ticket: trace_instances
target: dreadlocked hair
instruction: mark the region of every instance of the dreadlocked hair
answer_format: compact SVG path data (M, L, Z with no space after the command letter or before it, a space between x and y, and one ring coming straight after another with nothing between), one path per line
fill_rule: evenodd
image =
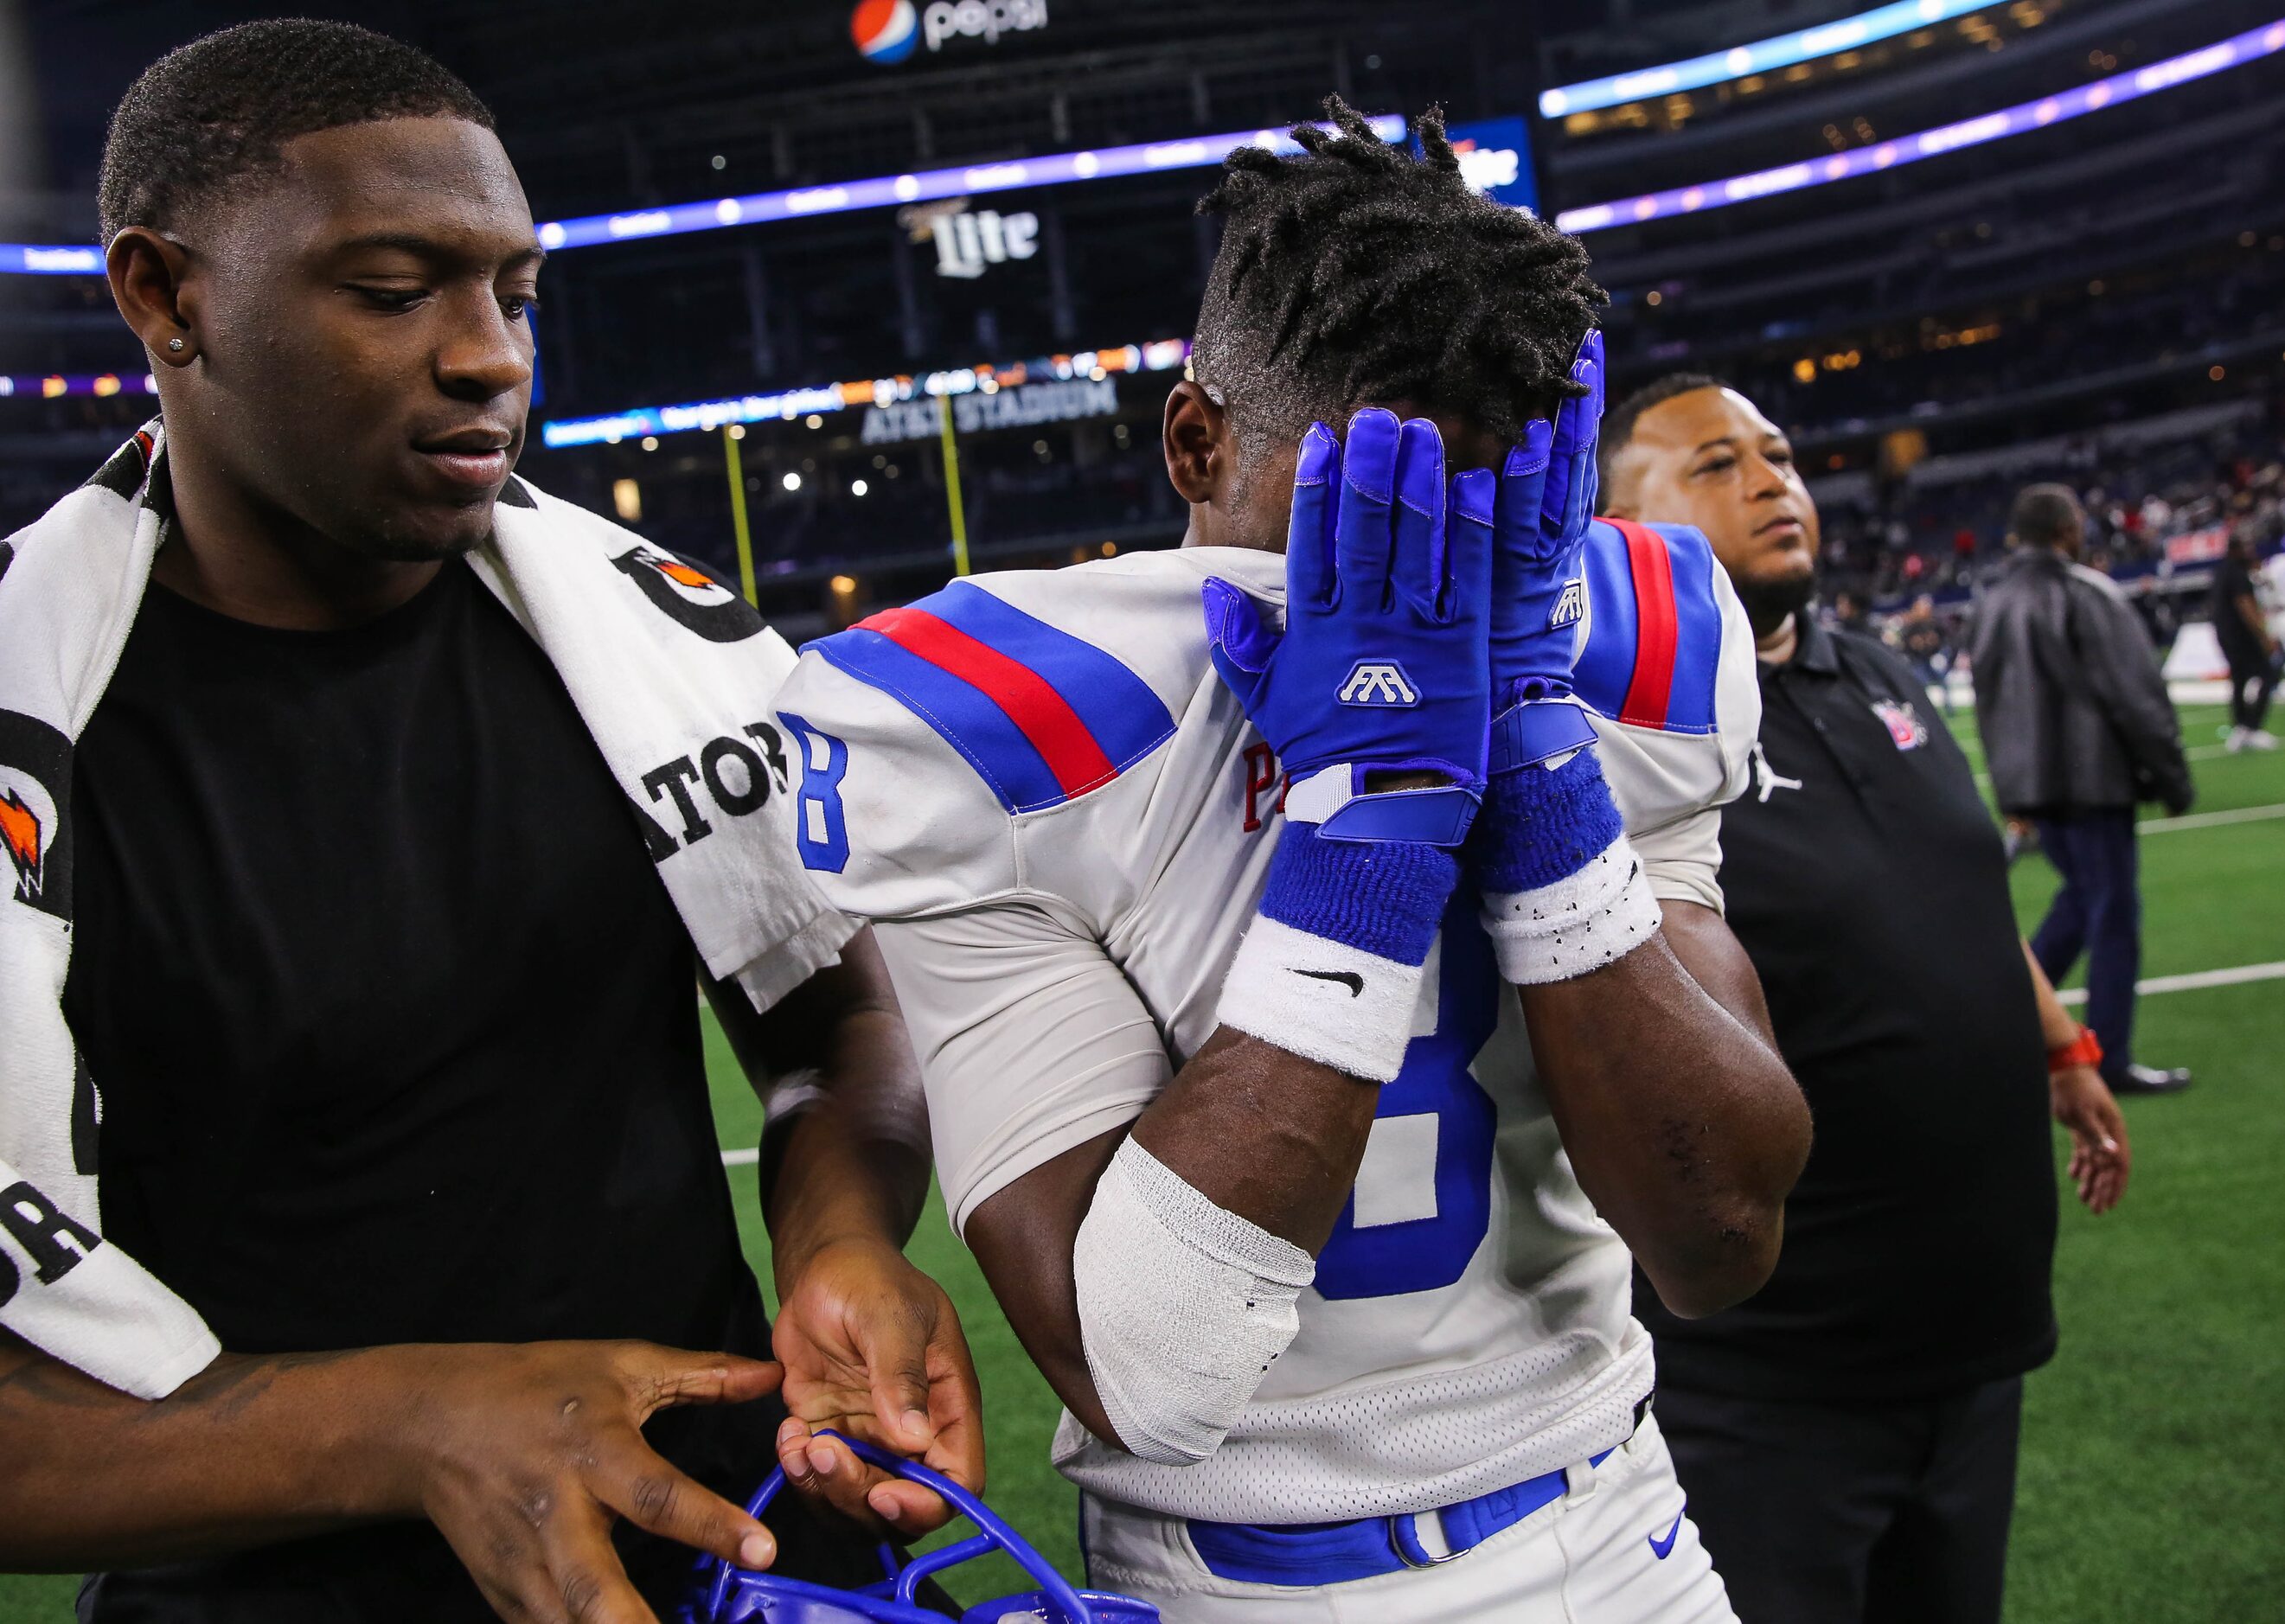
M1467 184L1436 106L1417 122L1422 157L1383 142L1362 116L1335 95L1323 104L1333 130L1306 123L1291 131L1303 153L1287 158L1250 145L1229 154L1221 182L1197 207L1225 222L1194 341L1194 371L1243 428L1281 438L1297 438L1312 420L1337 421L1356 404L1402 400L1424 412L1464 413L1504 439L1520 439L1525 425L1579 389L1568 380L1578 346L1608 295L1590 278L1584 248L1535 215L1496 203Z

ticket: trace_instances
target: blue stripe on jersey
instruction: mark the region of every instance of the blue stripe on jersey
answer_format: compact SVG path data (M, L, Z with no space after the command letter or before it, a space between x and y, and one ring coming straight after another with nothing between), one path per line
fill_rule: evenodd
M1175 723L1166 705L1140 677L1102 648L1046 624L969 582L958 582L909 606L1023 667L1048 686L1085 727L1115 773L1126 770L1174 735ZM922 718L978 772L1010 813L1044 810L1074 797L1021 724L992 694L862 624L814 644L817 652L837 669L895 697Z
M1053 771L1019 728L994 702L968 682L917 656L880 633L859 627L842 632L813 645L818 654L838 670L894 697L924 720L980 774L1007 811L1016 812L1058 804L1065 798Z
M1671 566L1677 633L1666 731L1700 734L1714 733L1717 720L1716 694L1723 644L1720 566L1705 535L1693 526L1652 526L1665 537Z
M1124 772L1174 734L1175 721L1155 691L1127 665L1097 646L1035 618L972 583L957 581L912 607L929 612L1031 670L1050 686L1080 718L1116 771Z
M1720 568L1703 534L1692 527L1676 525L1646 526L1664 540L1671 573L1676 638L1664 731L1710 734L1716 726L1716 692L1722 644L1721 606L1714 572ZM1614 525L1598 520L1590 528L1583 556L1591 616L1587 642L1574 668L1574 690L1590 708L1608 719L1619 718L1634 674L1639 651L1641 619L1626 538Z
M1613 720L1619 716L1632 678L1638 639L1638 623L1626 540L1615 528L1599 520L1590 524L1582 554L1590 608L1588 637L1574 664L1574 690L1597 714Z

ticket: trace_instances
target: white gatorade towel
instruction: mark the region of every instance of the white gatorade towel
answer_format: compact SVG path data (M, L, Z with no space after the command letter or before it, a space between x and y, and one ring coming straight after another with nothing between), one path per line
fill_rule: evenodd
M145 1398L162 1397L211 1361L219 1345L198 1314L100 1234L97 1175L101 1079L88 1075L60 1008L72 946L72 751L114 671L172 514L162 434L155 420L35 522L0 543L0 1327L114 1387ZM853 927L812 888L794 857L789 752L770 707L794 654L737 595L628 531L510 479L500 498L493 536L467 561L548 655L611 772L637 810L648 846L704 965L765 1008L836 957Z

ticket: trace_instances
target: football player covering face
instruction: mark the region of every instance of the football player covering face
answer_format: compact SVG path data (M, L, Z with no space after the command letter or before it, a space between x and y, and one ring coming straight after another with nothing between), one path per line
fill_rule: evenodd
M1168 477L1193 507L1187 548L1045 574L984 577L841 635L805 656L779 705L834 776L816 792L846 836L810 854L830 896L875 919L923 1059L946 1198L1017 1333L1070 1411L1056 1460L1083 1487L1091 1579L1196 1620L1291 1618L1292 1588L1347 1584L1387 1617L1517 1619L1625 1592L1618 1619L1728 1618L1641 1400L1649 1379L1647 1341L1627 1317L1628 1246L1680 1312L1713 1313L1765 1279L1809 1134L1803 1102L1770 1041L1757 983L1717 912L1704 819L1739 786L1755 717L1745 625L1700 540L1652 535L1691 627L1695 738L1587 718L1569 702L1580 581L1627 583L1625 539L1588 533L1600 353L1577 245L1468 191L1433 114L1423 162L1386 147L1337 102L1338 135L1302 129L1305 158L1241 153L1210 206L1228 216L1195 355L1164 416ZM1431 1569L1563 1496L1574 1469L1612 1473L1598 1524L1550 1537ZM1009 686L943 637L945 624L1031 670L1055 703ZM1632 862L1598 761L1606 754L1647 832ZM1093 740L1067 773L1034 705ZM1557 943L1533 903L1591 923ZM1643 616L1613 599L1612 636ZM962 685L1006 695L987 714Z
M853 1514L916 1534L943 1518L941 1502L809 1438L809 1424L849 1429L981 1482L975 1376L948 1300L900 1254L927 1186L925 1112L879 958L862 938L766 1017L734 989L715 1003L758 1087L781 1071L821 1067L821 1107L794 1119L766 1204L782 1301L774 1362L628 1342L379 1347L268 1358L226 1353L161 1403L137 1403L4 1337L0 1349L0 1567L124 1567L254 1546L364 1521L432 1518L506 1617L633 1620L652 1616L621 1573L609 1534L617 1518L750 1567L776 1558L770 1532L655 1454L639 1429L663 1407L746 1402L780 1387L794 1415L780 1443L790 1477ZM410 600L452 559L481 543L522 442L533 357L528 316L542 258L522 186L480 104L434 64L359 30L280 23L302 51L346 50L436 114L365 116L291 136L267 169L180 175L109 242L110 285L159 378L177 520L153 572L174 592L241 623L311 631L360 625ZM565 1183L565 1203L604 1199L601 1178ZM248 105L238 116L325 118ZM276 74L239 74L277 96Z

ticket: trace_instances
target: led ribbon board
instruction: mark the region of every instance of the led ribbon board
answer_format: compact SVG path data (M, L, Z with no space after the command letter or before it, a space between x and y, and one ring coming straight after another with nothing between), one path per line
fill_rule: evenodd
M105 275L104 254L97 247L80 246L10 244L0 243L0 274L59 275Z
M1994 0L1897 0L1894 3L1828 23L1685 59L1545 90L1539 98L1539 111L1551 119L1708 86L1780 68L1875 43L1992 5Z
M2094 82L2075 90L1876 145L1800 163L1563 211L1555 218L1559 229L1578 234L1669 216L1699 212L1871 174L2041 129L2211 75L2285 50L2285 18L2206 47Z
M552 251L797 219L955 197L1213 166L1240 147L1258 145L1287 156L1300 150L1282 129L1257 129L1229 134L1111 147L739 196L650 209L547 222L537 228L542 246ZM101 250L86 247L0 244L0 274L103 275ZM1369 122L1377 135L1392 143L1403 139L1409 126L1399 115L1378 115Z
M0 374L0 398L15 397L48 398L87 396L101 397L122 394L155 396L155 381L148 373L122 374Z
M1283 130L1258 129L1229 134L1111 147L734 197L623 214L587 216L544 224L538 229L539 240L550 251L993 192L1218 165L1234 150L1255 145L1285 155L1300 150ZM1408 127L1400 116L1384 114L1371 121L1375 133L1391 143L1402 138Z
M1187 340L1172 339L1021 363L818 386L671 406L637 407L602 416L545 421L540 442L548 448L593 444L800 417L859 407L891 407L915 402L932 413L938 396L958 396L1015 394L1007 410L961 412L961 429L997 427L1008 422L1099 414L1105 400L1065 391L1026 396L1025 385L1077 381L1099 385L1119 373L1178 370L1190 357ZM1021 416L1026 406L1040 410L1039 418Z

